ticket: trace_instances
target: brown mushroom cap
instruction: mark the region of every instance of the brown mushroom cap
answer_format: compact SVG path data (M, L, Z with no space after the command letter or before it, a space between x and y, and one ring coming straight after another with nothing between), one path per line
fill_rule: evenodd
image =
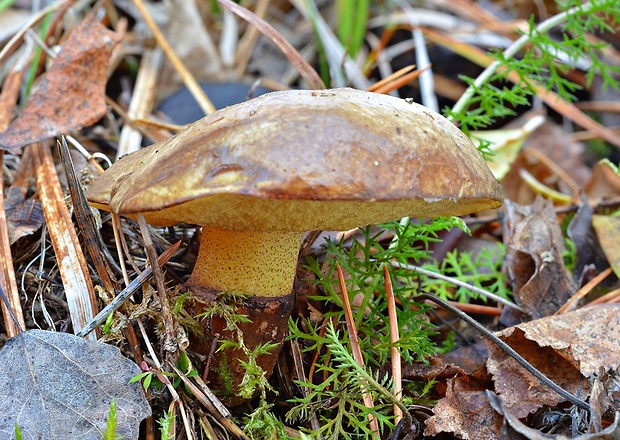
M462 132L443 117L417 104L393 97L351 89L335 89L316 91L301 90L271 93L219 111L193 124L173 138L138 151L118 161L92 185L88 193L89 200L96 206L126 215L141 213L153 224L169 225L181 222L237 230L275 231L342 230L406 216L427 217L464 214L500 206L502 198L499 185L474 145Z

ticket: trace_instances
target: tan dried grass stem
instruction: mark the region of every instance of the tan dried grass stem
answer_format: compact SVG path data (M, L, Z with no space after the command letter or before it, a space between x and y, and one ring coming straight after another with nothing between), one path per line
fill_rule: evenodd
M396 312L395 298L390 274L387 265L383 265L388 311L390 334L390 341L392 345L391 349L391 368L393 384L393 394L400 402L402 399L402 380L401 357L399 349L395 345L399 340L399 330ZM403 417L402 409L394 403L393 408L395 419L394 423L397 425Z
M354 320L348 295L346 284L342 270L339 264L335 263L343 300L343 306L347 328L351 344L352 355L356 362L360 367L364 368L364 361L359 342L357 331ZM373 414L368 414L370 429L375 432L375 436L379 434L378 425L376 418ZM366 392L363 396L363 400L366 407L370 409L374 408L372 396Z

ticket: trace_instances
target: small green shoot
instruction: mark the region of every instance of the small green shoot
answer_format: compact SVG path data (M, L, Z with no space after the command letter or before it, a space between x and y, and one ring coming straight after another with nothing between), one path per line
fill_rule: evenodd
M174 426L174 422L175 416L170 413L168 410L158 421L161 440L174 440L175 436L174 429L173 431Z
M16 423L15 426L15 439L18 440L23 440L23 436L22 435L21 429L18 423Z
M245 357L237 360L245 369L244 375L236 393L240 396L249 399L258 391L262 399L266 399L267 391L275 391L269 383L265 371L257 364L257 358L262 355L267 354L279 345L275 343L265 343L253 348L248 348L244 342L242 332L238 324L251 322L246 315L238 313L237 303L245 300L247 295L238 291L228 291L219 295L214 305L205 312L197 315L195 319L208 318L216 316L223 317L226 323L226 330L234 332L235 338L220 341L218 352L230 348L241 351ZM230 373L226 363L222 362L218 371L228 392L232 394L234 392Z
M368 0L337 0L336 4L337 8L338 25L337 29L338 37L342 45L346 48L349 55L353 58L358 53L362 46L364 41L366 31L370 1Z
M166 378L169 377L176 378L175 374L159 370L153 367L149 367L144 360L141 365L143 372L138 374L134 376L130 379L129 383L133 383L138 381L142 381L142 386L146 392L152 386L157 389L161 389L163 385L171 382Z
M104 433L103 440L119 440L120 437L116 435L117 419L117 406L116 401L113 399L111 400L109 409L107 422L106 423L106 429Z
M101 327L101 330L104 335L108 335L111 334L112 328L113 323L114 313L110 313L107 318L105 322Z

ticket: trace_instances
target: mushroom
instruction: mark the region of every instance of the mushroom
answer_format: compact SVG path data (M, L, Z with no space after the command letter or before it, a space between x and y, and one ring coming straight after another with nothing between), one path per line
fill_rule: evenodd
M302 90L275 92L223 109L198 121L170 139L143 149L120 160L98 178L87 193L92 205L123 215L143 214L148 223L167 227L181 222L203 226L195 268L186 284L195 298L206 307L222 292L234 290L248 295L240 308L253 322L242 327L246 346L283 341L292 305L292 290L302 233L312 230L345 230L407 216L428 217L465 214L500 207L502 198L500 187L475 146L461 131L443 117L420 105L390 96L344 88L318 91ZM269 375L278 355L278 349L269 355L262 355L259 363ZM211 322L205 325L210 338L222 337L225 325ZM233 375L243 373L230 357L227 361Z

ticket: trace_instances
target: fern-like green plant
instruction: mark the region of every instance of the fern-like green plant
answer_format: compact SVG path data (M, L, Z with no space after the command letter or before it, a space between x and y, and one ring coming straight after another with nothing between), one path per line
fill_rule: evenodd
M425 263L422 267L428 270L455 278L481 289L485 289L507 300L511 294L507 285L505 275L502 270L503 261L505 254L505 246L501 243L497 243L493 248L482 248L478 254L473 256L471 252L460 252L456 250L449 252L441 262L433 261ZM448 285L444 281L424 276L417 281L428 292L433 293L445 300L456 300L460 302L467 302L479 299L486 302L486 298L469 289L462 287L454 288Z
M308 395L291 400L297 405L286 415L289 420L308 419L312 413L322 414L319 432L311 431L312 436L320 435L330 439L372 438L377 434L369 428L368 415L373 415L377 421L381 434L394 428L390 411L397 399L389 390L392 386L389 376L358 365L341 339L341 335L335 329L333 323L329 320L325 336L321 338L331 358L329 364L318 365L318 372L327 375L326 379L317 384L309 382L298 382L308 389ZM373 395L374 407L369 409L363 403L363 394ZM313 335L318 336L315 330Z
M620 23L620 6L617 0L593 0L583 3L579 0L568 0L559 4L562 8L562 12L536 25L533 18L529 21L529 31L525 33L503 52L495 51L491 54L496 60L476 78L461 77L468 85L467 89L452 109L446 109L445 113L448 118L458 122L465 132L486 127L499 118L514 115L514 106L529 105L530 98L535 92L534 83L542 85L549 90L554 90L560 98L569 101L574 101L574 93L581 87L566 78L564 74L578 61L584 61L592 65L585 75L589 85L598 73L602 79L605 87L618 88L619 84L615 75L619 73L620 68L605 63L600 56L603 45L591 41L587 35L601 31L614 31ZM519 82L509 84L506 79L510 72L514 72L519 77ZM556 39L551 34L551 30L558 28L562 38Z

